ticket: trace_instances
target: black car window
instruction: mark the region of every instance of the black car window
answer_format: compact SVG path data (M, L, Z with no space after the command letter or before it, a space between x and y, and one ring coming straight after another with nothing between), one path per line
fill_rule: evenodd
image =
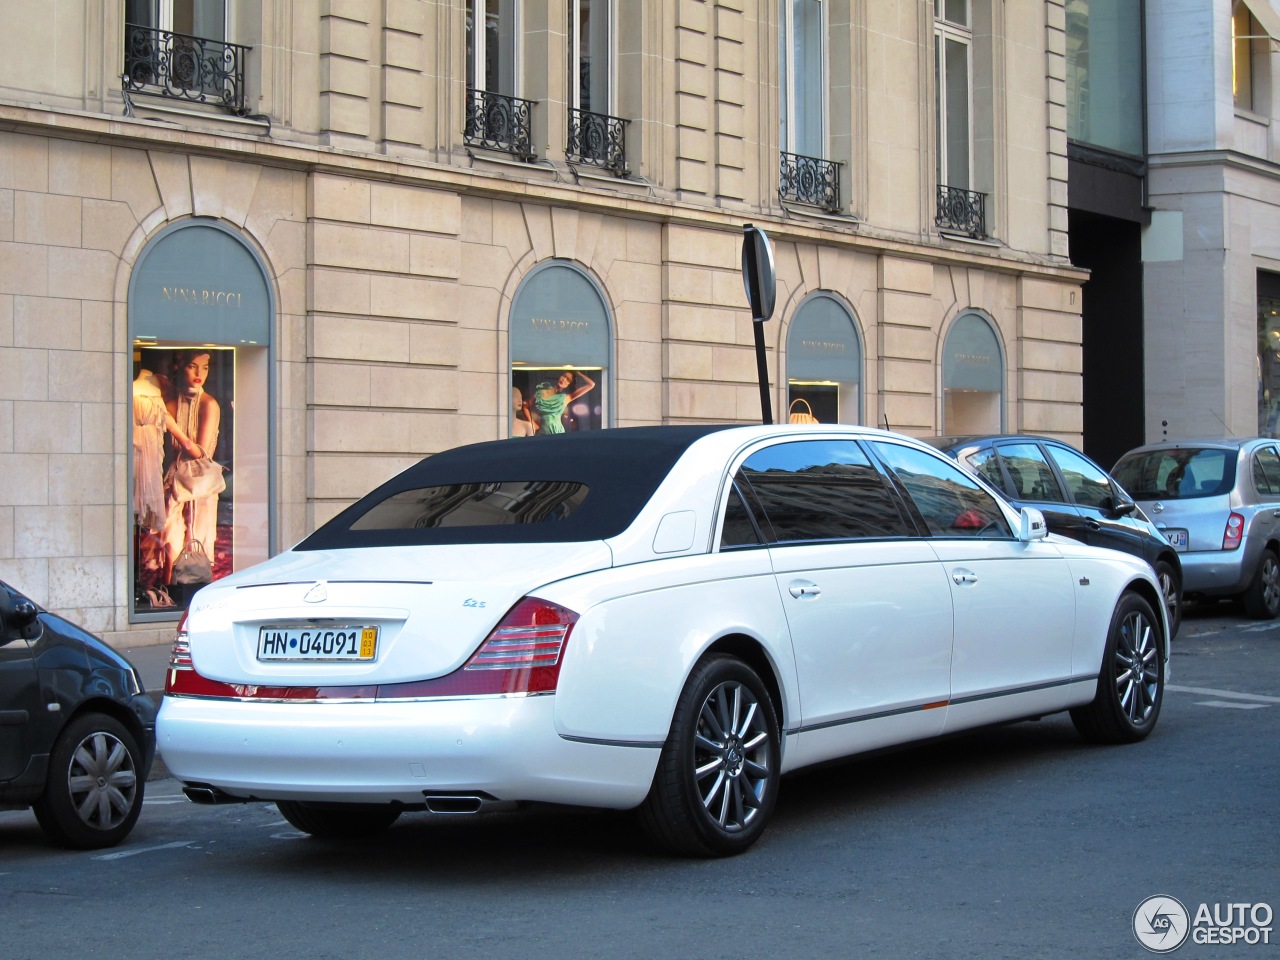
M727 501L720 543L721 549L752 546L760 546L761 540L756 526L738 488L736 483L731 485Z
M1082 455L1066 447L1051 444L1050 452L1064 477L1073 499L1079 505L1105 509L1113 508L1115 499L1108 476L1096 465Z
M1269 496L1280 495L1280 459L1274 446L1266 445L1255 451L1253 459L1253 475L1255 487L1259 494Z
M856 442L844 440L815 440L775 444L749 456L739 472L739 482L748 484L761 507L775 541L784 543L909 536L910 531L884 478Z
M1010 489L1001 473L999 457L993 450L983 448L968 455L964 458L974 470L995 488L1013 496L1018 495Z
M928 526L931 535L937 537L967 537L1006 538L1012 535L1002 511L993 498L957 466L921 450L900 444L877 441L871 444L878 454L892 470L909 494Z
M1015 489L1011 492L1014 499L1041 502L1066 502L1065 497L1051 467L1039 445L1034 443L1019 442L999 444L998 451Z

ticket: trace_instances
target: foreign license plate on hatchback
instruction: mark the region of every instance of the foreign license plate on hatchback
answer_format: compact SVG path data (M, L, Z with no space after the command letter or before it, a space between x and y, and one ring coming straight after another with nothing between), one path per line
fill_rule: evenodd
M260 628L257 655L258 661L348 662L373 660L376 655L378 632L377 626L357 625L309 625L305 626L264 626Z
M1173 546L1176 551L1186 551L1188 548L1188 531L1185 529L1164 529L1162 532L1169 543Z

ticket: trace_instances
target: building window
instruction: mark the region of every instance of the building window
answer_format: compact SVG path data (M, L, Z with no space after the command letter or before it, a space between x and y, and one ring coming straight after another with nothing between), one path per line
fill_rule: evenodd
M610 313L601 292L584 271L566 261L553 261L534 270L519 287L511 307L509 336L511 404L509 412L509 436L552 435L608 427L609 373L612 341Z
M228 42L228 12L225 0L126 0L124 89L126 94L142 93L197 103L210 103L224 107L240 115L246 115L245 87L248 47Z
M469 145L510 153L522 160L532 161L535 157L532 147L531 114L534 103L516 96L519 74L518 51L519 24L517 0L466 0L467 98L465 112L464 140Z
M782 199L815 205L834 212L840 205L839 165L828 159L827 93L828 89L828 3L823 0L780 0L780 77L780 147L779 192Z
M789 419L794 422L861 423L863 354L859 332L852 312L839 300L830 294L818 293L805 300L796 312L787 334L787 399Z
M935 0L936 152L937 179L939 184L967 190L971 185L972 147L971 122L972 108L971 55L973 36L970 18L969 0Z
M1273 437L1280 436L1280 274L1260 270L1257 275L1258 387L1258 428L1260 436Z
M996 433L1003 432L1003 407L1004 361L999 339L991 324L981 315L970 312L957 318L945 337L942 364L943 414L942 431L950 435Z
M566 153L570 160L602 167L619 176L627 175L625 140L626 121L614 115L614 17L612 0L571 0L569 30L569 131Z
M1234 0L1232 7L1232 85L1234 105L1237 109L1263 115L1269 114L1269 47L1271 38L1255 16L1246 0Z
M259 259L232 231L213 221L194 219L161 232L142 252L130 279L128 313L132 350L129 472L131 481L133 619L143 620L176 617L201 585L267 559L271 540L269 428L270 394L270 344L274 307L267 275Z
M1067 131L1070 140L1140 158L1145 153L1142 7L1131 0L1089 0L1066 4Z

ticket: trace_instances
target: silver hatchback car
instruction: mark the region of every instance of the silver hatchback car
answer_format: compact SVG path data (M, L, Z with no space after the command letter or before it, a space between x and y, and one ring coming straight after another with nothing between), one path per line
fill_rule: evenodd
M1116 464L1111 475L1126 488L1178 552L1182 563L1184 596L1212 598L1231 597L1241 600L1249 617L1272 620L1280 609L1280 441L1264 438L1228 438L1153 443L1127 452Z

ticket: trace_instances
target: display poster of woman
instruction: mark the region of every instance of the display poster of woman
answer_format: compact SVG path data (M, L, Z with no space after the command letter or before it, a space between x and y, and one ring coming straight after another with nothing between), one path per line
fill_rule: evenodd
M597 382L584 370L513 370L513 386L524 398L524 416L533 426L535 435L554 435L589 429L598 429L602 424L601 400L596 390Z
M222 511L218 492L193 497L174 488L178 463L213 460L226 464L218 440L224 425L223 408L210 386L231 383L230 352L203 348L181 349L147 348L136 354L133 394L134 435L135 604L140 611L185 605L198 585L228 571L230 543L220 544L219 530ZM207 572L189 560L194 552L207 558Z

